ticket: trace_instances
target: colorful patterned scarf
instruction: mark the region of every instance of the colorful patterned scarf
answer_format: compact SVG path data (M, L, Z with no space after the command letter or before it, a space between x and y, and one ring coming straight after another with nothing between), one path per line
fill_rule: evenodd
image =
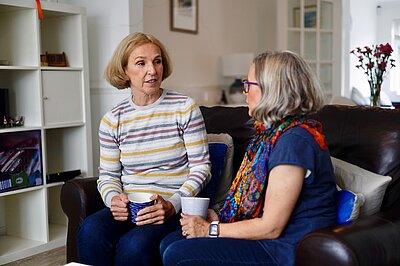
M254 218L262 216L262 211L264 203L264 196L269 173L267 172L268 168L268 160L272 150L279 136L287 130L295 126L299 126L305 129L311 134L319 145L323 150L327 148L325 138L322 134L322 126L319 122L301 117L290 117L281 121L275 125L267 129L262 123L256 121L254 125L256 129L256 133L248 147L241 165L223 206L221 210L220 219L223 222L232 222Z

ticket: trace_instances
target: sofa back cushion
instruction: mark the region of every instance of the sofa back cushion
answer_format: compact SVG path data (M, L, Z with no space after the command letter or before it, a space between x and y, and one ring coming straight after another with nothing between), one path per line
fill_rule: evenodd
M253 125L253 121L248 114L248 107L237 107L217 106L209 107L201 106L200 108L203 115L207 131L208 134L212 133L216 134L221 133L227 133L232 137L234 144L234 154L232 162L232 175L235 176L243 159L246 148L248 144L255 132Z

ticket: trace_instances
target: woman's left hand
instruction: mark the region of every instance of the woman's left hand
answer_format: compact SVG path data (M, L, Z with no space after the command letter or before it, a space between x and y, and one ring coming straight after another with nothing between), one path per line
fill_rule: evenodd
M202 218L203 217L190 215L181 214L182 218L181 217L180 221L182 228L182 234L187 238L208 237L209 235L209 225L211 224Z
M171 202L165 200L160 196L155 194L149 199L158 201L154 205L147 207L141 210L137 213L136 224L139 226L147 224L163 224L171 217L176 213L175 209Z

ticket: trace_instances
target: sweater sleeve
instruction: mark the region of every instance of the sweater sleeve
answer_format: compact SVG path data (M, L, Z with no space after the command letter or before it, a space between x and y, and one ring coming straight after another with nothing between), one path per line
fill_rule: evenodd
M98 190L107 208L111 206L111 199L116 195L122 194L121 172L120 151L119 147L118 126L118 121L110 111L101 119L99 130L100 154L99 177L97 184Z
M169 200L174 206L177 212L181 209L181 204L180 200L181 196L195 196L204 188L211 178L211 171L210 173L211 164L209 158L209 153L206 129L200 109L194 101L190 97L185 105L185 109L183 110L179 121L187 154L189 165L189 172L187 180L182 185L177 192L170 197Z

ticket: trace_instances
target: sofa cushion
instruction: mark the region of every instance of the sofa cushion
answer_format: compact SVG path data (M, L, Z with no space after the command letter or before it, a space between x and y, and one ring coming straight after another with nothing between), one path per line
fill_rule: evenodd
M210 207L214 207L216 205L220 205L224 202L232 182L232 163L234 151L234 147L232 137L228 134L207 134L209 144L209 148L211 165L211 180L203 190L203 191L199 193L199 197L210 197Z
M365 203L365 198L363 194L359 193L355 193L352 191L338 187L337 195L337 224L341 224L356 220L359 216L361 206Z
M342 188L357 193L361 193L365 199L365 203L360 210L360 217L369 216L379 212L386 189L391 180L391 176L385 176L374 173L357 166L333 157L331 157L337 185Z

